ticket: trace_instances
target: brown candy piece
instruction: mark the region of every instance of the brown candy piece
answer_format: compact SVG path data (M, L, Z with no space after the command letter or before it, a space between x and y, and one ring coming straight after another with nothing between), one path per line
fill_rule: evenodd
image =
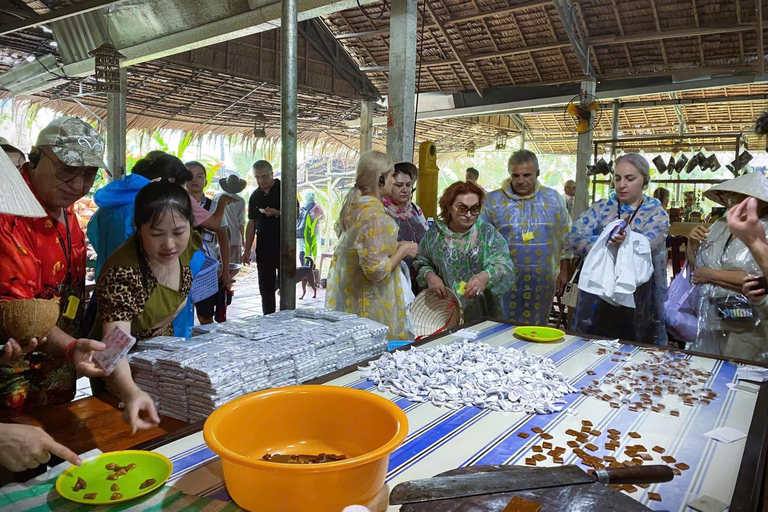
M119 500L123 498L123 496L121 493L117 492L114 492L110 498L111 501Z
M118 479L119 477L119 475L117 473L113 473L107 476L107 480L114 481Z
M659 493L648 492L648 499L653 501L657 501L661 502L663 500L662 499Z
M83 496L83 498L88 500L92 500L96 499L97 495L97 493L88 493Z
M105 467L107 470L112 471L116 471L121 468L120 467L120 466L112 462L113 463L108 463Z
M525 432L520 432L516 435L521 438L526 439L530 436L530 434Z
M151 486L155 484L156 480L152 478L145 480L139 487L140 489L144 489Z
M78 492L82 490L87 488L87 484L85 480L81 477L78 477L77 480L76 484L74 485L72 489L74 492Z
M505 507L502 512L538 512L542 507L542 505L536 502L528 500L518 496L514 496L511 500Z
M110 490L114 492L119 491L119 485L116 483L115 483L111 486Z
M133 470L137 467L135 463L131 463L129 464L123 468L121 468L126 470L126 472Z

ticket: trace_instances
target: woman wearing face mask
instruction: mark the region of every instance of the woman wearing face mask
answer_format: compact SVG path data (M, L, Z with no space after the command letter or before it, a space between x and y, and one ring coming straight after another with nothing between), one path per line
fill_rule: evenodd
M658 199L643 194L649 183L649 163L639 154L626 154L616 160L614 178L615 190L611 192L610 197L599 201L575 218L572 230L566 240L575 255L586 256L608 224L619 219L626 221L627 228L648 238L650 244L653 266L653 274L650 281L639 286L634 293L635 308L611 305L597 296L581 291L572 325L574 331L585 334L599 335L658 345L667 345L667 337L663 310L667 287L665 243L669 229L669 217ZM621 244L626 237L626 230L620 232L610 240L608 244Z
M515 280L515 269L507 247L507 243L494 227L478 219L485 194L479 187L469 182L457 182L448 187L439 201L440 209L440 218L421 241L418 256L413 264L418 273L417 278L420 286L427 287L441 298L446 298L446 288L451 289L460 299L464 313L464 321L470 321L485 317L500 317L502 313L500 295L513 287Z
M419 244L429 228L426 219L421 210L412 200L413 188L418 175L418 168L410 162L402 162L395 165L393 186L390 194L381 198L388 214L392 217L399 226L398 241L408 241ZM414 294L418 294L418 287L416 283L416 272L413 266L413 258L406 257L404 261L408 267Z
M757 295L749 289L758 284L746 276L760 276L763 272L747 246L730 232L726 218L721 218L710 227L696 226L690 234L687 256L693 272L693 284L697 285L698 334L690 349L696 351L760 362L768 362L768 305L760 299L750 305L748 301ZM757 201L757 214L761 227L768 233L768 181L761 172L752 172L713 187L703 194L706 198L727 207L732 207L749 197ZM750 281L745 288L745 279Z
M345 198L336 227L339 240L329 273L326 300L326 308L358 314L388 326L390 339L406 340L410 338L407 322L407 309L404 292L408 288L399 266L404 257L415 257L418 253L418 245L412 242L397 242L398 226L387 214L380 197L391 194L394 166L391 156L378 151L369 151L361 156L356 173L355 184Z

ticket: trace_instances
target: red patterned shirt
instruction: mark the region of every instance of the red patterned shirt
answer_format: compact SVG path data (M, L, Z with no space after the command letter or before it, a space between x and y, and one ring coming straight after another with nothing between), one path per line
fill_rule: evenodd
M49 215L43 218L28 218L0 214L0 300L61 297L62 310L69 296L76 296L81 302L78 313L73 321L60 317L58 326L70 335L76 336L84 305L86 258L86 244L85 237L78 224L73 208L69 207L66 213L67 224L58 221ZM74 397L75 377L74 366L61 359L54 359L40 352L33 352L13 365L7 366L0 365L0 416L7 416L31 407L67 402ZM28 174L28 163L21 168L23 178L33 191Z

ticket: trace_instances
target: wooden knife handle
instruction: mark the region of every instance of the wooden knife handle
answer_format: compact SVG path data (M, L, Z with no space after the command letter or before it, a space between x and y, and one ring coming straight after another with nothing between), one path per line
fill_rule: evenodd
M649 465L647 466L635 466L627 467L602 469L595 472L598 482L605 484L627 485L630 484L646 484L670 481L675 477L671 467L664 465Z

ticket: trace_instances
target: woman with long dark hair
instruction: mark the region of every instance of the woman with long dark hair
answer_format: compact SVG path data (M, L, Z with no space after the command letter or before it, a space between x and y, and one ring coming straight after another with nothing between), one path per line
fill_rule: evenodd
M173 334L172 320L185 305L192 283L192 274L189 267L191 256L201 245L200 235L192 229L193 220L192 205L187 191L178 184L166 181L150 183L136 195L134 218L136 233L107 259L97 282L97 291L99 298L99 315L93 333L97 338L118 325L138 339Z

